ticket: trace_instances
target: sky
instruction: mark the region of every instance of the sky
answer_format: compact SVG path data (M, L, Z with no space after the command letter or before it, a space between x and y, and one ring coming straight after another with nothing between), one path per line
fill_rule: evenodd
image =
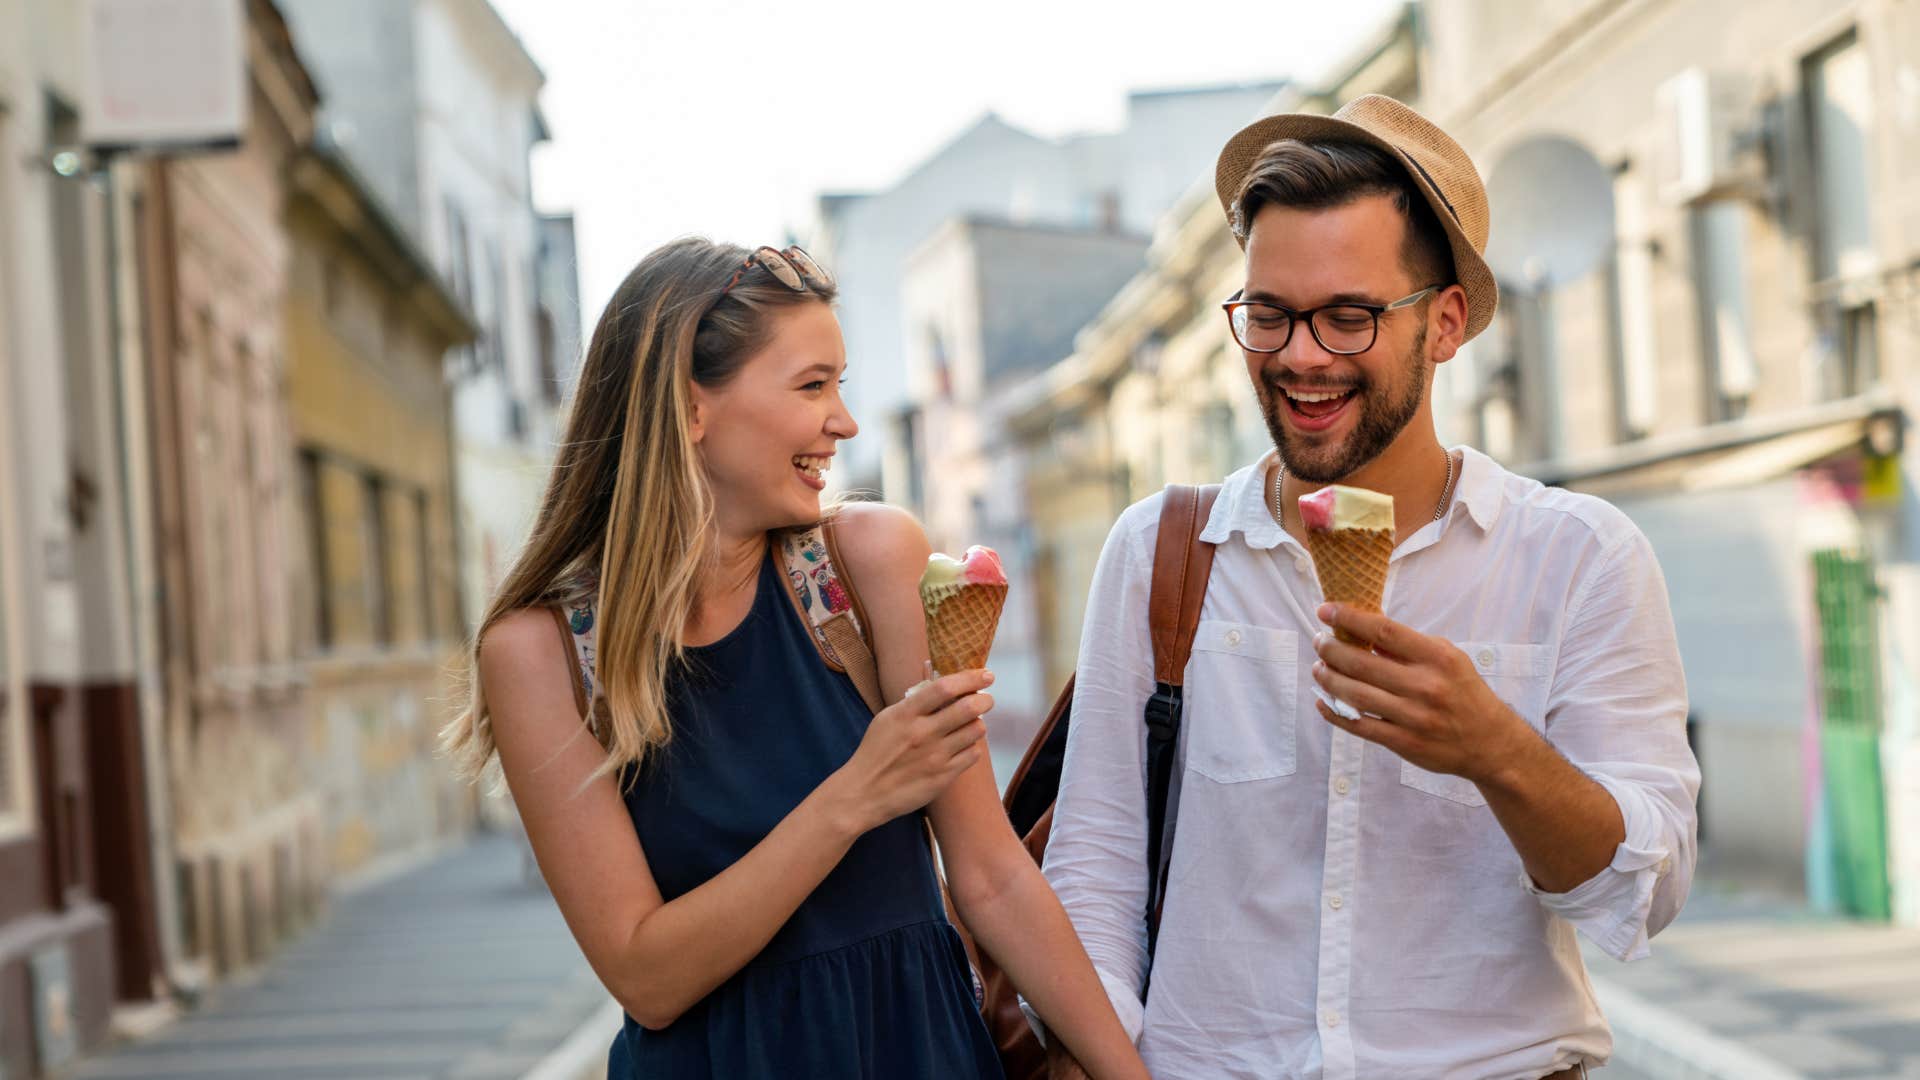
M1045 137L1119 128L1127 91L1287 78L1313 85L1403 6L1395 0L1138 3L1121 0L984 0L936 3L871 0L783 3L766 0L491 0L548 75L542 103L554 139L534 156L535 202L544 212L570 209L576 214L582 303L588 328L626 271L651 248L680 235L698 234L751 247L806 233L819 192L885 189L987 111Z

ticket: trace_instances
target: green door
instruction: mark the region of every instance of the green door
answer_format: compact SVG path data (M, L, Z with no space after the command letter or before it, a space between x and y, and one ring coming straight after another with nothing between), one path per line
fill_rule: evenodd
M1891 916L1884 790L1879 748L1882 723L1877 600L1879 595L1871 560L1855 551L1825 550L1814 554L1816 604L1820 621L1822 713L1821 745L1823 789L1838 895L1845 912L1883 921Z

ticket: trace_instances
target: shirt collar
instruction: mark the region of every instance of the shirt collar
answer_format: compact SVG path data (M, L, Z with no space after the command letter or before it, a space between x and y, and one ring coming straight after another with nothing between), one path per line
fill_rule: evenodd
M1453 500L1455 506L1464 504L1470 517L1484 530L1490 530L1500 514L1504 500L1506 470L1493 460L1472 447L1461 446L1462 465Z
M1271 549L1285 542L1298 544L1283 532L1273 518L1268 497L1268 473L1278 453L1270 450L1254 464L1241 468L1227 477L1200 538L1202 542L1217 544L1225 542L1237 531L1251 548L1263 550Z
M1299 544L1279 527L1270 511L1268 475L1278 452L1270 450L1255 463L1234 472L1225 481L1200 540L1219 545L1237 532L1242 534L1249 547L1264 551L1283 544ZM1500 513L1504 497L1504 469L1487 456L1470 447L1461 446L1461 467L1445 518L1450 518L1461 507L1482 530L1491 529Z

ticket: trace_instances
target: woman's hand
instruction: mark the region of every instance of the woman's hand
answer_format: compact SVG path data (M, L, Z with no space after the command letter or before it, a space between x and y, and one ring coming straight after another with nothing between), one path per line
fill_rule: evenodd
M993 698L982 692L994 679L985 669L952 674L915 686L902 700L876 714L852 758L825 782L834 787L834 800L860 834L926 805L984 754L985 727L980 717L993 707Z

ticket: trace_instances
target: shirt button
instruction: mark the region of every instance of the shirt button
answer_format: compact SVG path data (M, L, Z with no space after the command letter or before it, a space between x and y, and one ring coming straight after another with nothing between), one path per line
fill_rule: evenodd
M1231 647L1236 647L1242 640L1242 635L1240 631L1236 630L1229 630L1225 636L1226 644Z
M1297 571L1304 573L1309 569L1310 563L1307 557L1303 556L1297 556L1293 562Z
M1345 796L1351 791L1351 781L1346 777L1342 776L1335 780L1333 786L1337 795L1341 796Z
M1478 653L1476 659L1478 666L1484 670L1490 669L1494 665L1495 656L1493 650L1489 648L1482 648Z
M1336 893L1329 896L1328 902L1330 909L1338 911L1343 907L1343 897Z
M1339 1013L1330 1010L1325 1013L1323 1018L1325 1025L1329 1028L1338 1028L1340 1021Z

